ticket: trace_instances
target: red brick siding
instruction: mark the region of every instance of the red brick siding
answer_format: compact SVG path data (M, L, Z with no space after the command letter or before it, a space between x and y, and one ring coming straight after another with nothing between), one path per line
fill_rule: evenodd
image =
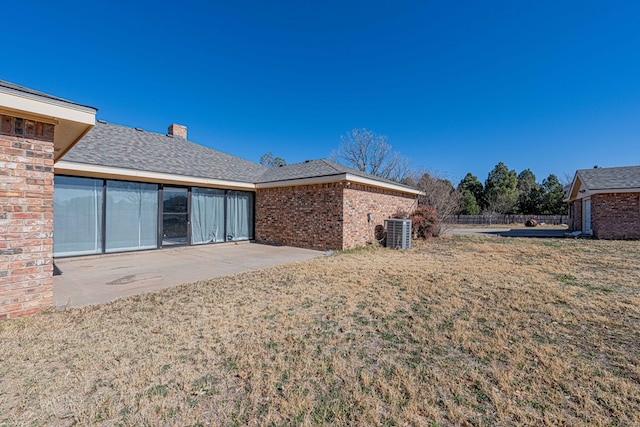
M342 208L343 192L340 183L259 189L256 194L255 221L255 238L257 242L300 247L322 250L342 248L342 227L343 215Z
M400 209L408 210L415 204L415 199L398 193L352 183L348 188L345 183L322 184L264 189L258 189L256 196L256 222L255 237L257 242L301 247L320 250L337 249L345 249L363 245L372 240L375 227ZM367 213L372 213L373 220L370 224L367 220Z
M582 199L573 201L570 205L570 213L568 222L569 222L568 226L569 230L574 231L582 231Z
M400 210L409 211L416 207L416 197L400 193L368 186L353 183L344 190L344 211L343 234L344 238L343 247L348 248L362 246L374 240L374 230L377 225L384 225L384 220L389 218ZM372 222L368 223L367 213L372 213Z
M36 313L41 307L52 303L53 289L53 240L53 125L1 115L0 120L0 320Z
M600 239L640 239L640 193L611 193L609 194L599 194L591 196L591 206L592 218L591 223L594 236Z

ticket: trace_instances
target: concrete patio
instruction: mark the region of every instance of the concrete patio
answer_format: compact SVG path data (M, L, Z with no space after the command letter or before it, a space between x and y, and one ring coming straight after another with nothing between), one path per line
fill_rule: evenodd
M55 265L60 274L54 275L54 305L58 308L77 307L108 302L118 298L223 276L231 275L309 259L323 255L325 253L312 250L280 246L270 246L246 242L237 244L225 244L179 247L167 249L96 256L56 259Z

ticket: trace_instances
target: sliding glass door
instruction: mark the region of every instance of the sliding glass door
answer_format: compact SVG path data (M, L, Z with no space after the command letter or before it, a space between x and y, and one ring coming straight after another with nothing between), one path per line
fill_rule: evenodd
M163 188L162 205L162 246L181 245L185 245L189 244L188 231L189 218L188 211L188 188L166 187Z
M253 194L249 192L237 191L228 191L227 194L227 241L248 240L253 239L253 232L254 228L253 224L254 212Z
M191 238L193 244L199 244L219 242L224 242L224 238L225 210L224 212L225 200L225 190L209 189L193 187L191 193Z
M136 250L157 248L158 188L157 184L151 184L108 180L107 184L105 252L115 252Z
M99 179L55 176L54 183L54 256L67 256L102 253L103 197L103 180Z
M55 176L54 189L54 256L58 257L152 249L177 245L201 244L254 239L254 192L191 187L177 187L146 183L77 177Z

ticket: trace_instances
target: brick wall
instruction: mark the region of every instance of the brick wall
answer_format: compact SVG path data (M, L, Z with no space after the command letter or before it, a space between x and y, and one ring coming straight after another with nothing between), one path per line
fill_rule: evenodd
M350 248L364 245L374 240L374 230L377 225L384 225L384 220L389 218L399 211L410 211L416 208L416 198L409 195L368 186L353 183L344 190L344 227L343 231L344 241L343 248ZM372 213L372 221L368 222L367 213Z
M610 194L599 194L591 196L592 227L593 233L596 238L603 239L640 239L640 193L612 193Z
M582 231L582 199L571 202L570 207L570 211L568 227L570 231Z
M415 203L414 197L406 197L398 193L352 183L347 187L345 182L265 189L258 189L256 196L256 242L293 246L321 250L340 250L364 245L373 240L373 233L376 225L383 225L384 221L400 209L409 210ZM373 221L369 223L367 219L368 212L372 214Z
M36 313L41 307L52 303L53 287L53 155L54 147L53 143L54 125L4 115L0 115L0 320Z
M342 213L343 187L339 182L326 184L260 189L256 192L255 223L255 237L256 241L263 243L301 247L320 250L335 249L342 249L343 244L342 233L343 211Z

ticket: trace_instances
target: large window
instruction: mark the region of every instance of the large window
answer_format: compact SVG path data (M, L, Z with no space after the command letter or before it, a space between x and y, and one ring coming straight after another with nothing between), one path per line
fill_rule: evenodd
M225 212L224 208L225 196L224 190L198 188L194 187L191 193L191 235L193 244L200 244L224 241L224 218Z
M227 194L227 227L226 236L228 241L239 240L246 240L253 239L253 219L254 215L253 210L253 193L238 191L229 191Z
M114 181L107 181L106 220L106 252L113 252L157 248L158 196L158 186L154 184Z
M54 256L64 256L102 253L102 229L103 181L97 179L55 176L54 181Z
M55 176L54 187L54 257L130 251L189 244L201 244L254 239L254 194L250 192L192 187L182 187L164 186L160 192L157 184L61 176ZM161 193L162 203L158 202Z

